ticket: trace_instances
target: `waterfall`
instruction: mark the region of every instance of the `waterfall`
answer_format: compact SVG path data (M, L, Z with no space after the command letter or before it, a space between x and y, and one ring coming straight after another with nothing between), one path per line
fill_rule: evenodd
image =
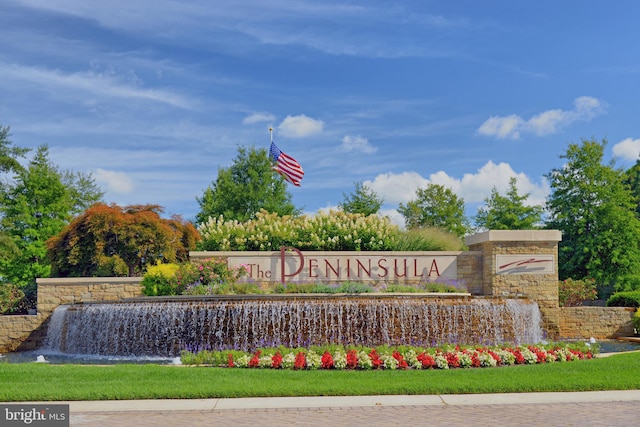
M191 300L139 301L112 303L97 303L63 306L57 308L51 317L45 345L53 351L76 354L176 357L181 350L224 349L238 349L249 351L259 347L283 346L292 347L332 344L374 346L382 344L428 346L448 343L465 345L532 344L542 341L540 314L536 303L521 299L449 298L402 296L391 297L355 296L348 297L318 296L311 297L227 299L223 298L204 298Z
M50 350L59 350L63 331L66 314L67 306L61 305L56 308L50 317L46 336L43 345L43 349Z

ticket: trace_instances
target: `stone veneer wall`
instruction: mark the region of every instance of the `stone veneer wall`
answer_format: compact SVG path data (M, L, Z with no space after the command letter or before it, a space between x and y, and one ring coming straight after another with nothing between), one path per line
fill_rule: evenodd
M515 231L499 230L493 230L468 237L466 242L470 250L481 251L483 255L483 294L502 297L525 296L537 302L543 318L543 328L551 339L555 339L560 336L560 325L558 299L558 273L557 269L558 249L558 243L561 239L561 233L556 230L519 230ZM555 260L555 267L552 272L545 274L536 273L504 274L496 274L497 268L497 255L552 255Z
M584 339L592 337L598 339L611 338L634 335L633 318L635 309L622 307L604 307L581 306L577 307L560 307L560 324L561 338L568 339Z
M483 295L483 253L479 251L458 251L456 252L421 252L416 256L432 256L436 255L455 256L457 265L457 280L463 280L467 286L468 292L474 295ZM224 251L193 251L189 253L192 260L211 258L220 258L228 260L231 258L241 259L244 263L247 258L257 257L258 258L268 258L279 257L279 252ZM343 254L377 256L382 257L386 254L393 254L393 252L366 252L345 252ZM321 258L327 255L335 255L337 252L314 251L302 251L306 254L313 253L316 257ZM266 282L276 283L280 281L279 277L275 277L270 279L262 279ZM229 263L232 265L237 265L238 261Z
M141 289L141 277L117 277L113 278L53 278L37 279L38 288L37 305L37 315L8 315L0 316L0 353L18 350L28 350L37 348L42 339L47 320L58 305L82 302L105 301L114 301L143 295Z
M462 280L466 283L468 292L474 295L484 295L483 290L483 256L482 252L476 251L474 252L462 252L457 258L457 274L458 280Z
M559 308L558 303L558 280L557 265L558 243L561 238L560 232L553 230L533 230L511 231L494 230L468 237L467 242L470 251L457 253L457 278L465 281L471 294L502 297L516 297L525 296L537 302L543 316L543 327L550 339L565 338L609 338L633 334L633 310L623 308L585 307ZM55 307L61 304L98 301L112 301L141 296L141 278L72 278L38 279L38 311L36 315L26 316L0 316L0 353L36 348L42 338L44 327ZM553 272L542 274L538 273L522 274L496 274L497 255L553 255L556 265ZM230 252L191 253L192 258L211 256L238 256Z

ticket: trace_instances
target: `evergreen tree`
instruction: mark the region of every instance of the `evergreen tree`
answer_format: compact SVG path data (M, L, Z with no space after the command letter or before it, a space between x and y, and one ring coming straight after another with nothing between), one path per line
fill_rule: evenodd
M23 169L18 160L19 157L23 157L30 150L26 148L15 147L9 138L10 136L9 132L11 128L0 125L0 173L5 172L17 172Z
M344 212L351 213L361 213L366 216L378 213L384 201L384 199L378 196L369 186L365 185L361 182L355 182L355 191L348 195L343 193L343 200L339 205Z
M56 166L51 164L48 158L48 147L44 145L39 147L28 167L20 170L12 183L2 187L0 194L0 211L2 215L0 221L4 233L10 238L17 249L13 256L0 260L0 274L4 280L22 286L33 284L36 277L49 277L50 268L46 255L46 240L60 232L70 219L87 201L92 201L102 197L102 193L92 182L91 178L85 175L60 172ZM77 184L82 180L82 185Z
M478 228L486 230L519 230L539 228L542 221L543 206L528 206L524 204L530 194L520 195L517 189L517 179L513 176L509 182L509 187L505 195L500 195L495 187L492 190L490 197L485 199L486 206L479 209L475 217L475 223Z

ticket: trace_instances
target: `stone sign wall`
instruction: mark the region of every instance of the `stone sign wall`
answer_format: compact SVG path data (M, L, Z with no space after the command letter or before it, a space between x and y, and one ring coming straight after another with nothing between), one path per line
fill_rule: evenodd
M355 252L321 251L301 251L295 248L283 248L279 251L267 252L190 252L191 259L200 259L214 257L225 258L230 266L245 266L249 275L242 280L257 282L282 283L302 282L313 283L337 283L349 281L368 283L393 283L412 284L440 280L455 280L470 284L478 283L482 277L479 267L481 267L481 253L465 252L377 252L371 251ZM480 292L480 287L470 286Z
M601 307L584 307L562 308L558 307L558 274L557 269L558 243L561 239L561 232L552 230L499 231L493 230L468 237L466 241L469 251L457 252L324 252L302 251L292 248L271 252L191 252L191 258L223 257L231 266L245 264L251 274L248 280L273 283L308 282L328 282L335 283L349 281L373 283L394 283L409 284L440 279L464 282L471 295L501 297L525 297L538 302L548 339L569 338L609 338L633 333L633 310ZM142 295L140 278L62 278L58 279L38 279L38 313L31 316L0 316L0 352L37 348L49 317L57 305L95 301L113 301Z

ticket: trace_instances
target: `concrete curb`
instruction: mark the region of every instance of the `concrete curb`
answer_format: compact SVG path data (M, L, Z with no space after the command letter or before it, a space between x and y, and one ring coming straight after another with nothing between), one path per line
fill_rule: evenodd
M183 399L100 401L77 401L31 402L41 404L70 404L70 413L113 412L162 411L213 411L255 409L320 408L398 406L452 406L475 405L536 404L634 401L640 402L640 390L615 390L613 391L570 392L526 393L450 395L395 395L373 396L329 396L219 399Z

